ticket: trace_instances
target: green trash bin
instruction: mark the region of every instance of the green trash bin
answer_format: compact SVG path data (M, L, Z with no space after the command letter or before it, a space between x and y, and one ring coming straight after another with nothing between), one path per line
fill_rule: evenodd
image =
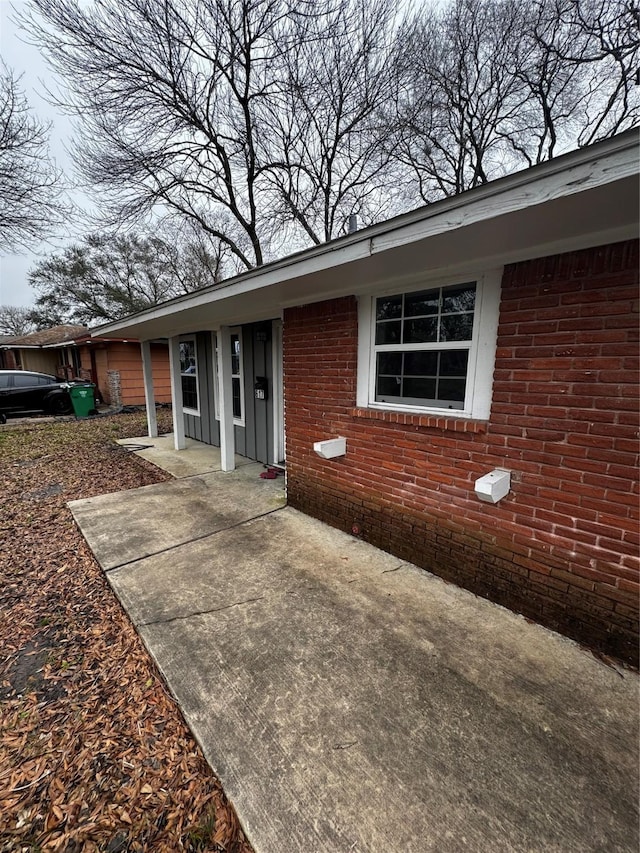
M89 416L95 409L94 390L95 384L85 384L81 385L70 385L69 392L74 412L77 418L84 418Z

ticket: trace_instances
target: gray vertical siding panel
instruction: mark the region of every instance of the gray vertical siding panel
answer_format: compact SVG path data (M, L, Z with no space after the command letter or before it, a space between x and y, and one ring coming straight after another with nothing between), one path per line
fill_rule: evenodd
M269 440L271 431L268 414L269 410L269 401L272 395L272 381L270 360L270 330L267 324L254 325L254 355L253 359L254 375L267 377L268 393L267 400L254 400L254 433L257 459L265 463L269 461ZM266 334L267 341L256 340L257 332Z
M210 422L208 400L208 385L206 364L207 362L206 339L206 334L201 332L196 334L197 359L198 373L198 396L200 416L196 418L196 437L198 441L206 441L209 433L209 424Z
M206 409L206 417L203 421L202 426L202 441L208 444L212 444L212 421L215 417L215 413L212 406L213 400L213 396L211 362L211 337L210 333L201 333L202 340L203 356L200 369L202 377L201 383L202 395L200 402L201 410Z
M194 419L192 415L185 413L184 415L185 435L188 437L193 437L194 429L194 425L193 423Z
M255 376L253 368L253 357L254 353L253 340L253 325L242 326L242 336L244 379L245 411L245 426L244 430L245 436L245 455L252 459L257 459L255 436L255 415L254 384Z
M209 427L210 427L209 438L209 443L216 446L220 445L220 432L219 423L216 419L215 412L215 389L216 389L214 368L213 333L206 333L207 350L206 373L208 381Z
M273 406L272 333L270 322L241 326L243 363L244 369L245 427L234 426L236 453L266 463L271 459L273 441ZM215 417L215 385L212 336L209 331L195 334L198 360L198 387L200 416L185 414L185 434L189 437L218 447L220 442L220 426ZM268 381L268 397L266 401L255 399L254 388L256 376L266 376ZM257 332L267 332L267 341L256 340Z

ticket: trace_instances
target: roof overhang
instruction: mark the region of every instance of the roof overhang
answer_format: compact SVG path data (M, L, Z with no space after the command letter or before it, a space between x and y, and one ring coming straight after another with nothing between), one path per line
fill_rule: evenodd
M639 132L630 132L420 209L250 271L225 282L170 301L92 331L93 337L134 337L146 340L278 317L284 308L347 295L357 295L388 284L413 279L463 275L514 262L638 237L640 198L638 179Z
M0 345L0 349L40 350L44 350L63 348L76 345L76 341L73 339L65 341L45 344L24 345L26 344L6 344Z

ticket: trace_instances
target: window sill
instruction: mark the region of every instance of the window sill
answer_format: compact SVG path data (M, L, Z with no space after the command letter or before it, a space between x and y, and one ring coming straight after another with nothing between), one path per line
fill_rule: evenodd
M455 418L450 416L430 414L415 414L400 412L357 407L350 410L351 417L361 418L414 427L447 431L478 433L485 433L488 427L488 421L478 420L462 417Z

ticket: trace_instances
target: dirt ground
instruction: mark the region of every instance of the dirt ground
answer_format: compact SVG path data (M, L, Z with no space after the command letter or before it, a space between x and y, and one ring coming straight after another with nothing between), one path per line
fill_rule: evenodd
M0 741L0 851L122 852L127 851L203 851L250 853L251 849L217 779L210 770L152 662L80 534L65 502L168 480L167 474L115 444L115 439L145 434L147 421L141 412L88 419L37 420L0 427ZM158 411L160 432L171 430L169 410Z

